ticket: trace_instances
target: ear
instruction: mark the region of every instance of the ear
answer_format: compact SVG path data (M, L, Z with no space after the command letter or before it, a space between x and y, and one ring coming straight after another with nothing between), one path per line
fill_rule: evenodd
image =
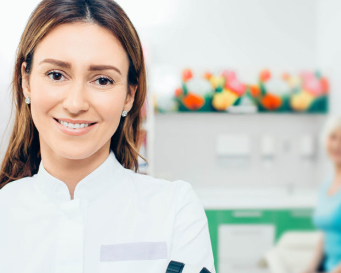
M138 86L137 85L135 86L129 86L130 92L129 91L125 102L124 109L124 110L128 112L130 111L132 107L134 102L135 96L137 89Z
M31 96L29 84L29 76L25 71L27 63L25 62L23 62L21 68L22 85L22 87L25 98Z

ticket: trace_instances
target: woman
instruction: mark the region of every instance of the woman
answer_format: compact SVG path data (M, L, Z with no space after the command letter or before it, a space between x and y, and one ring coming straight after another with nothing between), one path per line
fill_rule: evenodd
M66 273L129 272L164 273L170 260L205 267L215 273L206 215L197 197L189 183L182 181L169 182L135 173L138 167L138 148L142 106L146 95L146 77L141 45L137 33L124 11L112 0L44 0L34 10L22 35L18 49L13 80L13 95L16 112L14 127L6 154L2 163L0 179L0 272L56 272Z
M333 164L334 170L333 176L322 184L319 194L319 199L313 217L316 227L322 231L322 236L316 249L314 258L309 268L306 272L322 272L341 273L341 117L331 117L326 125L324 139L327 153Z

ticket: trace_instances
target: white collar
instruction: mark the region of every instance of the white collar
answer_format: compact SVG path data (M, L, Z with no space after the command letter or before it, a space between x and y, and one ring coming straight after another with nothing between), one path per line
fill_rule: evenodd
M95 197L101 193L107 188L118 182L118 180L114 177L124 168L117 160L114 153L110 150L108 158L96 169L80 181L77 183L74 193L74 200L80 199L91 199ZM36 177L36 183L39 189L46 194L51 198L61 201L70 201L70 193L68 188L66 184L62 181L56 178L46 171L41 160L39 167Z

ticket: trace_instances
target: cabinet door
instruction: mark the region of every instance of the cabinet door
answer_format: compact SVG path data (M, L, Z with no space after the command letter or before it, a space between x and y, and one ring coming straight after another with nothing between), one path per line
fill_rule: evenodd
M258 210L250 209L252 210L242 209L236 210L206 210L206 215L207 215L212 247L215 262L215 266L217 270L221 273L225 271L219 271L219 247L220 243L224 243L219 238L218 230L220 226L225 224L232 225L269 225L274 227L276 223L276 218L274 212L270 210Z
M230 224L224 224L219 226L219 233L218 263L219 273L231 272L236 273L259 273L268 272L267 270L259 266L259 262L265 253L269 251L273 247L275 236L275 229L274 225L265 225L259 224L255 225L247 224L242 225Z

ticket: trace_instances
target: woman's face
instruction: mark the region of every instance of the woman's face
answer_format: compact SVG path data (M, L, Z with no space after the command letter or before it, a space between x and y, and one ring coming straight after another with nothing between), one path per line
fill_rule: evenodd
M333 162L335 164L341 166L341 128L337 128L339 129L335 129L327 138L326 145L327 152L330 158Z
M110 139L117 129L123 109L129 112L132 106L136 89L131 88L132 95L128 95L128 88L127 78L129 65L128 56L118 40L112 35L110 31L96 24L80 23L64 24L55 28L42 39L35 49L30 76L24 75L23 80L23 88L25 97L29 96L31 100L31 112L34 123L39 133L41 151L42 155L50 153L70 159L84 159L98 152L104 151L108 153L110 145ZM22 67L22 76L25 67L26 63Z

